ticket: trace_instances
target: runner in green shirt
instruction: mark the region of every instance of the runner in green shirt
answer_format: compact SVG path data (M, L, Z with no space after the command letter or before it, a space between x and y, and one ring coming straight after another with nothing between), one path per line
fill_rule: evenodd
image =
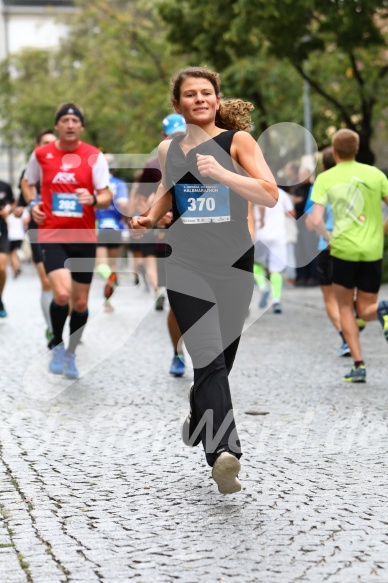
M354 313L354 294L357 289L356 310L360 317L367 321L379 319L383 327L385 337L388 342L388 301L376 302L381 280L384 235L381 203L382 199L388 206L388 181L386 176L376 168L354 161L359 145L359 137L354 131L343 129L335 133L332 140L333 152L336 162L336 166L318 176L313 188L312 199L315 204L311 221L314 227L321 233L325 233L323 218L325 207L329 202L333 211L334 227L332 235L326 232L326 237L330 244L333 273L333 289L339 303L342 330L354 360L354 366L343 380L350 382L366 382L366 369L362 356L359 338L359 332Z

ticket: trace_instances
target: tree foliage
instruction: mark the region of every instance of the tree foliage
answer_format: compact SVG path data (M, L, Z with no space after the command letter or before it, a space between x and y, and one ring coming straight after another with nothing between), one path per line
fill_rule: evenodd
M376 118L387 103L387 28L388 0L279 0L273 3L262 0L213 0L210 6L206 0L183 0L178 7L170 0L162 0L160 7L161 15L170 27L168 38L178 48L190 46L194 57L223 71L249 63L250 76L257 89L256 103L268 124L272 121L270 111L282 121L283 109L272 100L268 84L274 83L284 87L284 77L276 82L269 67L265 78L261 75L264 63L283 63L283 69L278 70L279 75L285 75L291 83L297 83L295 74L308 81L316 97L314 101L314 131L319 143L324 145L328 138L327 126L338 127L344 125L359 132L361 139L361 158L371 162L370 142ZM322 116L327 124L323 129ZM298 121L293 117L287 121Z
M254 118L256 137L271 124L287 121L303 124L302 79L308 79L313 92L312 106L314 135L320 146L327 145L332 130L346 124L361 134L362 159L371 160L370 142L374 127L388 101L387 28L388 0L247 0L183 0L179 3L168 0L76 0L80 11L69 21L70 32L57 51L30 50L13 56L0 66L0 131L5 142L30 149L33 138L40 129L52 126L55 107L60 102L74 100L84 107L87 122L85 137L103 149L115 152L148 152L157 144L161 119L171 110L168 93L168 80L175 71L189 64L214 67L222 73L224 94L228 97L239 96L251 101L255 104Z
M106 151L144 153L153 149L159 140L161 121L170 110L168 80L182 62L179 57L170 53L165 40L165 30L152 0L136 0L129 2L122 0L97 0L91 3L86 0L78 0L79 11L69 22L70 32L57 51L28 50L12 56L1 68L0 115L5 121L2 133L16 144L29 149L36 133L44 127L53 125L53 117L57 104L66 101L75 101L83 107L86 115L86 129L84 137Z

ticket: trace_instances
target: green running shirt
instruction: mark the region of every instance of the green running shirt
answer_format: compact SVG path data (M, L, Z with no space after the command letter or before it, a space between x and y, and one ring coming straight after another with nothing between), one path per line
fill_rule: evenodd
M382 258L384 242L382 207L381 202L384 197L388 196L388 180L384 173L374 167L354 161L340 162L334 167L320 174L314 183L311 200L325 207L329 202L333 212L334 228L330 242L330 252L333 256L344 260L358 262L367 262L376 261Z

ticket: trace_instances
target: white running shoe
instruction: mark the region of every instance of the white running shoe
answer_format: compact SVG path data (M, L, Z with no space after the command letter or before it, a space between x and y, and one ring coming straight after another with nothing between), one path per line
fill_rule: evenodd
M235 493L241 490L241 484L237 477L241 467L239 460L233 455L228 452L222 452L213 465L212 473L212 477L217 484L219 492L223 494L230 494Z

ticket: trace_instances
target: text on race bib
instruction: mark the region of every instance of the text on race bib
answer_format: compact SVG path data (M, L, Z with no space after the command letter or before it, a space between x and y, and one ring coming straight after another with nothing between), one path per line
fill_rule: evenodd
M72 193L52 193L52 214L59 217L68 217L81 218L83 215L83 205L79 201L77 195Z
M231 220L230 213L230 192L228 187L222 184L213 184L209 185L195 184L176 184L174 188L177 207L180 214L182 222L186 224L197 224L215 222L226 222Z

